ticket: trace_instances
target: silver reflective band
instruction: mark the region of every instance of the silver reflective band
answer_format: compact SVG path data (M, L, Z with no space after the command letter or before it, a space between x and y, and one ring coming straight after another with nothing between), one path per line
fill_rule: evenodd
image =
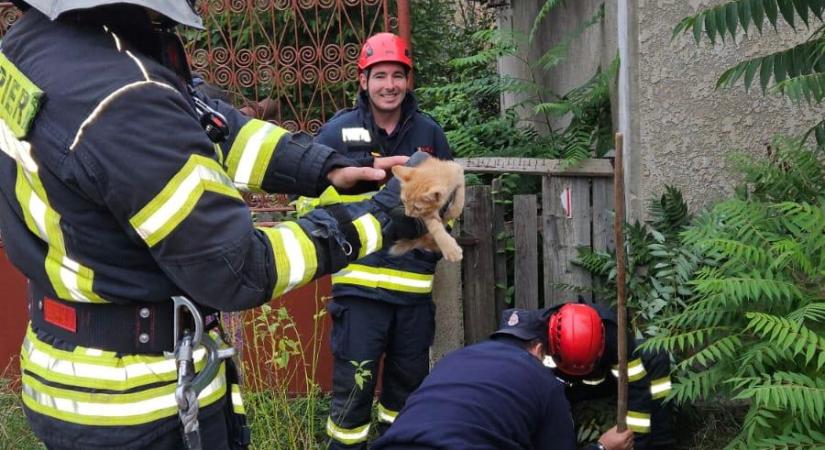
M670 391L672 386L669 378L660 382L653 382L650 387L651 394L655 399L659 395Z
M345 429L338 426L333 423L331 417L328 417L327 424L327 431L330 436L337 440L346 444L352 444L362 442L366 440L368 436L370 428L370 423L352 430Z
M25 383L22 390L24 395L29 397L41 405L74 415L108 417L123 417L138 416L152 413L159 410L170 408L177 408L174 393L171 393L157 397L133 402L123 403L84 402L66 398L62 398L37 391ZM203 399L223 388L225 376L218 376L200 393L199 399Z
M160 361L148 363L136 363L118 367L99 364L76 362L56 358L40 350L26 337L23 343L23 348L29 362L52 372L72 377L111 381L124 382L143 376L153 376L158 377L167 373L176 373L177 368L174 358L168 358ZM205 349L201 346L193 354L194 359L197 363L205 358ZM95 356L102 350L96 349L88 349L86 355Z
M392 424L395 420L399 412L390 410L386 408L379 402L377 410L378 420L381 422Z
M605 377L603 377L599 379L583 379L582 382L584 384L593 386L598 385L605 381Z

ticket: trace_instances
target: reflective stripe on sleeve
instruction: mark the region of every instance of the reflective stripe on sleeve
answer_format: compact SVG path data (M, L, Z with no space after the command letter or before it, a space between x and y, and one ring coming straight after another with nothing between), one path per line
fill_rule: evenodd
M293 289L311 281L317 271L317 257L314 244L303 229L296 222L284 222L272 228L261 228L271 243L275 263L276 277L272 298L276 298Z
M640 358L637 358L628 362L628 382L634 382L640 380L646 376L647 374L646 370ZM611 372L617 379L619 375L618 366L613 366Z
M390 424L394 423L395 420L398 414L398 411L394 411L387 408L379 402L378 404L377 411L378 420L381 422Z
M671 388L671 381L670 376L667 376L651 381L650 390L652 399L658 399L663 398L670 394Z
M245 410L239 386L236 384L231 384L231 399L234 413L243 415L245 414Z
M15 188L15 194L23 213L23 219L28 229L49 246L44 263L46 273L57 296L63 299L81 302L105 303L107 302L93 291L94 273L92 269L79 263L68 255L60 223L61 217L49 202L47 193L39 175L39 169L31 154L31 148L29 144L15 138L6 124L0 120L0 137L5 152L17 161L17 168Z
M233 143L226 161L227 172L239 189L254 192L261 192L261 186L267 169L279 140L289 132L285 129L271 124L267 122L255 119L251 119L242 127Z
M628 428L637 433L649 433L650 431L651 422L650 418L652 416L648 413L643 413L635 411L628 411L626 418Z
M370 423L356 428L348 429L334 424L331 417L328 417L326 428L328 435L337 441L347 445L351 445L367 441L370 428Z
M378 220L371 214L364 214L352 222L355 227L361 243L360 249L358 255L359 259L380 249L383 243L383 236L381 230L381 226Z
M134 216L130 220L131 225L150 247L155 245L171 233L192 211L203 194L208 191L228 196L242 201L242 197L220 166L215 160L199 155L192 155L184 166L151 201Z
M586 385L595 386L599 385L605 381L604 377L597 379L582 379L582 383Z
M394 291L425 294L432 291L433 275L429 274L423 274L391 269L373 267L357 264L351 264L332 276L332 284L349 284L373 288L381 288Z
M176 383L170 383L166 386L129 393L121 394L83 392L49 386L24 373L22 380L23 385L22 394L25 405L38 413L71 423L90 425L124 426L144 424L160 419L177 415L178 408L175 399ZM225 368L223 362L217 375L198 396L202 408L220 399L226 393Z
M359 202L371 199L377 192L371 192L360 194L351 195L338 193L334 186L328 186L317 198L300 196L293 202L299 217L306 215L314 209L320 207L338 204Z

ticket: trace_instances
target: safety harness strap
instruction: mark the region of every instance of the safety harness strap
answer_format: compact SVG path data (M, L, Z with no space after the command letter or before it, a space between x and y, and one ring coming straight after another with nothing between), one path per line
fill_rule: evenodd
M161 354L165 351L170 351L174 348L173 327L173 310L171 301L152 303L131 303L126 305L110 304L91 304L66 301L49 297L30 282L29 303L30 319L35 330L41 330L68 343L84 347L96 348L126 354Z

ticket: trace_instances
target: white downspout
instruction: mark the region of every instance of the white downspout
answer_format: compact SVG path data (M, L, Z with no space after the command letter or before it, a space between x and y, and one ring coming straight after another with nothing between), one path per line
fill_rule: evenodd
M629 9L628 0L617 0L617 14L618 48L620 60L620 65L618 77L618 131L622 133L624 137L623 153L624 161L624 181L626 187L631 187L630 179L632 158L633 154L632 150L636 144L631 133L630 116L631 112L630 101L630 72L629 68L631 63L629 44ZM625 190L625 204L631 206L630 200L632 188ZM628 210L632 210L632 207L625 209L626 215Z

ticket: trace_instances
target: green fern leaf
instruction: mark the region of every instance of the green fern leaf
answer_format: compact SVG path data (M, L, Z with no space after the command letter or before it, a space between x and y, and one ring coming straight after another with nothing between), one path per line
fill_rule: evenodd
M560 4L562 3L562 0L546 0L542 6L533 22L528 38L528 42L532 42L535 36L542 21L546 18L548 14Z
M786 96L798 104L804 101L810 104L820 102L825 96L825 73L815 73L800 76L783 81L779 80L776 85L772 88L772 92L777 92Z

